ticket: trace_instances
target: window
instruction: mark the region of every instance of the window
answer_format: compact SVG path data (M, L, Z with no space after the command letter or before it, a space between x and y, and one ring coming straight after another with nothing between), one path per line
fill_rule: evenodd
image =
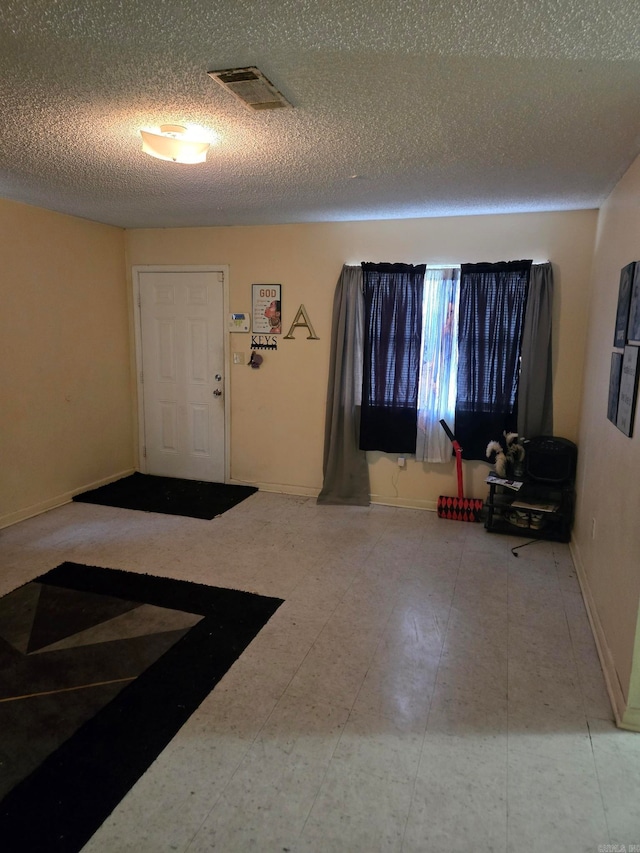
M335 291L323 467L323 488L317 501L329 504L369 505L369 476L366 455L361 448L362 431L360 424L366 389L378 387L376 379L363 382L363 340L367 323L364 317L363 266L344 265ZM451 448L439 423L442 411L449 424L452 398L467 406L472 424L480 413L473 406L473 397L458 392L458 380L467 367L454 367L459 341L467 332L455 330L455 308L463 303L456 293L457 270L446 271L425 267L426 276L423 280L424 301L420 299L417 325L412 321L402 334L410 334L412 359L417 338L418 366L408 371L415 376L422 375L415 406L407 395L402 397L402 406L413 419L417 436L413 438L418 458L434 459L428 446L420 431L425 429L424 418L429 417L432 431L442 442L443 461L451 460ZM553 274L551 262L532 265L526 291L520 369L517 385L518 433L529 437L553 434L551 335L553 295ZM481 454L474 458L482 458L489 440L499 436L491 426L491 432L482 436ZM448 408L438 410L434 398L447 401ZM448 392L443 368L449 365ZM378 409L385 409L386 388ZM434 304L431 300L440 293L441 301ZM375 378L384 375L374 367ZM451 417L456 433L459 423ZM483 354L474 360L487 362ZM494 382L490 371L486 382Z
M418 460L430 462L443 462L451 459L451 445L440 424L441 418L453 427L455 412L458 360L458 316L460 267L450 268L426 267L422 321L422 357L420 371L417 424L416 456Z
M425 267L400 264L362 264L365 321L364 336L362 402L360 434L360 448L364 450L379 450L392 453L415 453L418 391L421 356L422 314Z
M444 268L395 264L362 264L365 311L365 340L363 358L363 389L360 449L400 453L415 453L418 460L443 463L451 458L451 446L440 424L442 418L454 427L466 458L483 458L488 440L506 430L516 430L518 370L530 261L492 264L465 264L460 267Z
M531 264L531 260L487 264L463 264L461 268L460 309L458 344L459 357L455 417L456 436L467 459L484 459L488 441L502 436L503 431L518 431L517 412L521 346Z

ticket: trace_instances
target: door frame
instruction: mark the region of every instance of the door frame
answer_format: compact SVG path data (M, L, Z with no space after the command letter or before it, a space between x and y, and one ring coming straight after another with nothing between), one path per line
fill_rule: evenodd
M137 469L142 473L147 473L147 462L144 450L145 444L144 393L142 377L142 323L140 289L140 274L169 272L182 273L196 272L213 273L223 273L223 315L221 320L224 351L223 397L224 409L224 483L230 482L230 383L229 379L230 359L230 343L226 319L229 315L229 265L221 264L209 265L136 265L132 265L133 303L137 407L138 460Z

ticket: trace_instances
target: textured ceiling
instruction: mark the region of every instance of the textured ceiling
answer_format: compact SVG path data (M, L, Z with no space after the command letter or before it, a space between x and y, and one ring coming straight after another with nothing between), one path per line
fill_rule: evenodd
M0 196L124 227L161 227L277 223L586 208L598 207L640 151L640 18L637 0L200 0L5 0L0 7ZM195 123L220 135L205 164L187 166L155 160L142 153L138 128L162 123ZM294 105L296 109L251 113L206 74L209 70L256 65Z

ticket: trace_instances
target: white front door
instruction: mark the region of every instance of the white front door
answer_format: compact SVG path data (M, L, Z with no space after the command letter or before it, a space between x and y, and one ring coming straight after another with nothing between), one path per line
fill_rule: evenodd
M143 455L142 468L148 474L224 483L225 474L224 291L224 270L151 271L137 269L140 328L138 351L141 373L140 381Z

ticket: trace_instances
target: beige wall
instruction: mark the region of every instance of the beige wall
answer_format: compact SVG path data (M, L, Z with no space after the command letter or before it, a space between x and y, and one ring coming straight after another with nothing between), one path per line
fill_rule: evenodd
M285 332L303 303L320 341L307 340L305 330L296 330L294 340L280 340L277 352L264 352L264 364L258 372L241 365L231 365L231 478L266 488L315 495L321 487L324 420L333 293L342 264L362 261L467 262L532 258L536 261L553 260L556 284L555 325L555 432L576 441L588 304L588 288L597 211L570 212L278 226L128 231L128 264L229 264L231 311L250 311L251 283L281 283ZM394 458L379 454L370 454L373 500L433 508L440 493L455 493L454 465L423 465L412 460L400 471ZM467 464L468 491L476 496L486 495L486 467L481 463ZM231 334L232 350L250 354L250 336Z
M321 340L307 340L305 330L297 329L294 340L280 340L277 352L267 351L259 372L238 364L230 366L231 479L287 492L316 495L322 484L322 452L332 299L342 264L370 260L448 262L528 258L553 261L556 280L554 360L556 433L576 440L587 312L587 289L597 213L589 211L395 221L222 228L123 231L7 201L1 201L4 309L0 342L8 369L2 375L3 468L0 525L60 501L90 485L115 477L135 465L136 442L133 418L130 290L126 292L122 279L135 264L229 264L231 311L249 311L251 283L282 283L285 331L303 303ZM370 454L373 500L433 508L440 493L455 493L454 465L436 466L412 461L401 471L390 456ZM466 466L467 493L484 496L486 465L473 463ZM231 350L250 355L250 337L230 335Z
M277 352L267 352L259 372L242 365L230 366L231 477L267 488L315 496L321 486L324 419L332 298L342 264L365 260L419 262L491 261L527 257L553 261L556 284L554 343L555 433L579 442L579 494L573 549L620 723L640 728L640 526L635 519L640 502L640 426L629 440L606 420L607 390L620 267L640 257L640 158L620 182L601 212L585 211L396 221L223 228L123 231L0 199L0 258L2 262L0 329L0 467L0 527L69 499L72 494L131 470L135 463L136 443L132 345L131 268L133 264L229 264L231 311L249 311L251 283L282 283L284 330L303 303L321 340L311 342L300 328L292 341L280 340ZM372 491L377 501L433 508L440 493L455 493L454 465L430 466L411 461L403 471L385 454L371 454ZM467 493L484 496L486 465L466 465ZM250 355L250 337L231 335L231 350Z
M640 258L640 157L619 183L600 212L594 260L592 293L580 434L579 477L580 490L574 536L574 557L590 609L610 690L619 719L627 726L640 729L640 632L637 627L640 596L640 524L638 520L640 505L640 413L636 414L634 438L625 437L606 417L610 366L621 267Z
M0 527L64 501L86 487L130 469L133 464L131 383L129 367L129 327L124 254L124 231L5 200L0 200L0 305L0 501Z

